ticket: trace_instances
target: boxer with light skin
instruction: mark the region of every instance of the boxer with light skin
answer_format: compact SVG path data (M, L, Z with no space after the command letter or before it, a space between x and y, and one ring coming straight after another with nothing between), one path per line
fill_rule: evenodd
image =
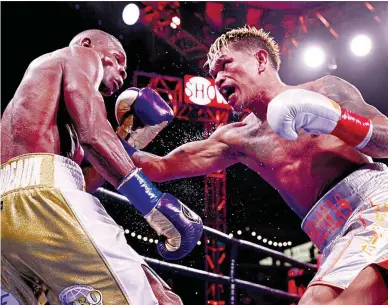
M217 129L208 139L184 144L163 157L133 149L130 154L134 162L151 180L160 182L208 174L240 162L256 172L276 189L290 208L303 219L302 228L323 253L322 265L299 304L328 305L352 304L363 305L380 305L388 298L387 277L388 257L388 169L383 163L374 163L371 158L388 158L388 118L374 107L366 103L357 88L339 77L329 76L295 86L289 86L280 79L278 72L280 65L279 49L275 41L264 31L246 27L229 31L218 38L211 47L208 56L208 63L218 89L228 103L235 111L250 110L250 114L241 122L228 124Z
M13 98L7 106L1 120L1 173L2 289L9 292L22 304L37 304L37 298L43 294L50 304L127 304L135 305L182 304L181 300L127 243L122 229L108 214L97 198L84 191L92 192L103 179L109 182L133 204L160 237L157 247L159 254L170 261L188 255L202 235L202 221L198 216L172 195L160 192L135 166L123 146L122 142L108 121L103 96L109 96L121 88L126 77L126 54L120 42L113 36L98 30L87 30L76 35L71 41L69 46L41 56L31 62ZM132 88L137 94L136 111L141 114L137 120L143 125L162 123L166 124L173 119L173 112L153 90Z

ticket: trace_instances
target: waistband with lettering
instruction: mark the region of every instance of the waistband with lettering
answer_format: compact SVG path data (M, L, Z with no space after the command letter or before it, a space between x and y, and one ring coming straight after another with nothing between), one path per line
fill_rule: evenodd
M381 172L386 172L385 176L388 177L388 169L386 165L381 163L370 163L353 172L336 185L323 196L311 209L302 222L302 230L309 236L311 240L321 252L342 230L346 222L351 216L356 209L365 203L362 198L366 189L374 188L373 178L379 179Z
M72 189L85 190L85 183L82 171L78 164L67 158L59 155L39 153L40 154L27 154L16 157L9 160L5 163L1 165L0 172L0 177L1 181L0 186L0 192L1 196L5 195L10 192L16 191L22 189L41 187L51 187L67 189Z

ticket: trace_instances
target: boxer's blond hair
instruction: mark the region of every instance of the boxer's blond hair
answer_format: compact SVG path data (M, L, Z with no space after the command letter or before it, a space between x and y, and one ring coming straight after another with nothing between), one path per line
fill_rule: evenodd
M259 48L261 47L267 51L272 62L278 72L281 63L279 47L274 38L270 36L269 32L264 31L263 29L259 29L259 30L254 27L244 26L244 27L233 29L218 37L215 41L210 47L205 65L209 65L218 55L222 48L228 49L230 44L236 49L246 48L250 48L254 47Z

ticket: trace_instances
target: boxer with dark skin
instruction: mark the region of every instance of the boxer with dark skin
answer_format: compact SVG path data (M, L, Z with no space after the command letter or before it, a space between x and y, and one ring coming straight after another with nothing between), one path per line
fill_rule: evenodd
M97 30L87 30L75 36L69 46L44 55L31 62L13 98L7 106L1 120L1 146L2 166L8 161L16 157L37 154L61 155L72 160L83 167L84 177L79 178L77 165L66 163L62 166L69 171L77 172L77 176L64 176L59 179L79 179L86 182L86 191L91 193L106 180L128 198L163 239L157 246L160 255L168 259L178 259L188 254L196 244L202 233L202 221L172 195L160 192L137 170L119 138L108 121L103 96L110 96L122 87L127 76L126 69L126 54L120 42L110 34ZM142 270L134 263L141 260L126 242L122 230L105 211L97 199L89 195L83 202L75 202L74 206L85 204L85 200L100 212L96 220L96 226L108 224L113 233L105 232L113 243L119 235L123 237L117 241L117 252L112 259L120 257L120 276L115 275L108 284L103 287L105 294L114 293L132 304L182 304L180 298L156 276L144 262L140 262ZM73 231L60 240L64 241L55 247L55 251L71 248L64 238L75 239L85 238L89 242L89 235L76 226L79 222L75 221ZM39 262L50 256L43 244L41 248L44 255L35 252L29 253L29 238L22 245L21 249L28 248L23 255L31 257ZM138 107L151 103L164 102L160 96L149 94L137 103ZM20 237L10 229L6 231L2 226L8 245L14 245ZM45 198L37 196L49 214L55 219L60 212L54 216L49 213L56 209L61 211L59 204L47 209L50 201ZM95 285L102 285L96 276L89 278L81 268L76 268L77 276L91 282L97 278ZM17 192L11 188L0 195L10 205L17 205L10 196ZM141 295L138 299L129 301L121 290L136 288L133 299ZM56 286L50 289L56 298L68 288ZM99 253L91 251L90 256L98 262L102 261ZM43 281L42 276L29 271L28 276L36 277L37 282ZM83 254L77 252L77 243L73 243L74 257L78 258ZM74 284L71 277L65 275L62 283ZM83 190L76 190L75 201L83 196ZM8 255L10 250L3 247L2 258ZM67 270L58 268L56 270L58 277ZM103 303L111 304L124 301L107 300ZM42 262L44 272L52 273ZM7 219L19 216L17 211ZM25 221L27 229L34 224ZM120 279L120 290L114 287ZM113 257L104 256L104 263ZM32 201L27 203L33 207L36 202ZM9 181L16 177L8 175ZM17 272L27 272L21 268ZM37 218L42 217L38 211ZM99 246L96 241L93 247ZM180 225L176 230L175 224Z
M81 165L85 151L89 161L104 178L116 187L121 179L134 168L133 164L108 121L103 96L109 96L121 88L127 76L126 69L126 54L118 40L106 32L91 30L82 33L73 39L70 46L44 55L31 62L13 98L5 110L1 122L1 130L2 144L1 149L2 163L14 157L28 153L50 153L66 156ZM93 178L84 171L86 182Z
M303 219L317 200L332 186L361 165L372 162L371 158L388 158L388 118L374 107L366 103L357 88L340 78L329 76L296 86L288 86L280 80L278 73L280 60L273 42L268 40L268 35L247 29L241 29L222 36L229 39L228 48L222 38L211 47L209 60L210 72L215 79L217 88L231 107L237 112L247 108L252 112L241 122L228 124L217 129L208 139L184 144L163 157L140 151L135 152L132 156L135 165L143 169L144 173L154 181L160 182L208 174L239 162L244 164L257 173L276 189L290 208ZM319 93L335 101L341 106L367 118L373 123L374 127L370 140L360 151L351 146L342 139L330 134L317 134L301 131L296 141L287 140L275 133L267 121L268 106L275 97L288 89L303 89ZM343 290L334 286L317 284L308 288L299 305L344 304L381 305L388 296L388 288L381 273L373 266L368 266L356 277L347 289ZM257 35L265 42L260 46L253 41ZM250 42L248 37L243 43L245 36L253 36Z

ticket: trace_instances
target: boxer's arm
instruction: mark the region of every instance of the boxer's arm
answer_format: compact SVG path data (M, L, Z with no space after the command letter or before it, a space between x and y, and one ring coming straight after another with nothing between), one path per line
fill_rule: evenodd
M84 160L81 165L82 171L84 176L86 189L87 192L93 194L97 189L103 185L106 181L101 175L93 166L92 164L87 161Z
M326 76L321 79L322 86L320 92L322 94L337 102L341 107L349 110L360 116L368 118L373 125L373 131L370 139L364 148L359 151L373 158L388 158L388 118L373 106L366 103L358 89L351 84L340 78L332 76Z
M238 162L238 153L234 151L226 144L215 139L209 138L209 139L187 143L175 149L163 157L140 151L135 152L132 156L133 161L137 167L141 168L150 179L157 182L161 182L190 177L205 175L230 166Z
M88 156L89 161L104 178L114 186L117 187L122 178L128 174L135 166L127 154L110 124L107 119L106 111L103 99L98 90L102 77L103 69L100 59L94 51L86 48L81 47L72 49L67 61L63 63L63 88L65 104L77 132L81 144Z

